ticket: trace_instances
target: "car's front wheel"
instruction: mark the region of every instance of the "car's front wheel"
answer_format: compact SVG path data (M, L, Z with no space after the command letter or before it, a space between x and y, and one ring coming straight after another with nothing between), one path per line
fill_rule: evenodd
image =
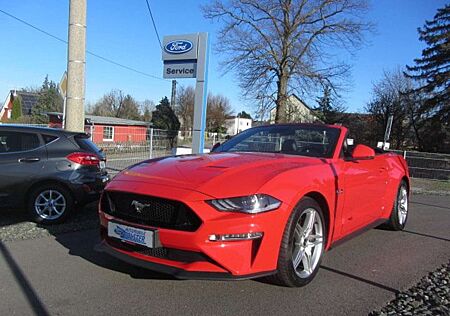
M73 208L73 199L69 191L60 185L58 184L46 184L36 188L31 192L28 203L28 209L31 216L35 222L45 224L52 224L61 222L69 215Z
M306 285L314 278L318 271L325 247L326 235L326 228L323 213L318 203L313 198L305 197L300 201L290 217L284 232L278 259L277 273L272 277L272 281L278 284L291 287L298 287Z

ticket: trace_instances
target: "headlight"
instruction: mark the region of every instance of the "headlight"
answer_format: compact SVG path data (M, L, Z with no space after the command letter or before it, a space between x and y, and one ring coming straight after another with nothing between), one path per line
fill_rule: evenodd
M220 211L235 212L241 212L245 213L254 214L269 211L276 209L281 205L281 201L278 200L268 195L264 194L256 194L254 195L221 199L211 200L205 201L209 204L215 208Z

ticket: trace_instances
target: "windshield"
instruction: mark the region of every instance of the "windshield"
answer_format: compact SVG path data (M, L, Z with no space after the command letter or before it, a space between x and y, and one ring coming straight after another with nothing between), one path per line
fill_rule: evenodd
M305 156L327 158L331 158L333 154L340 131L339 129L326 126L316 125L271 125L252 128L245 131L237 135L214 150L214 152L257 152L280 153Z

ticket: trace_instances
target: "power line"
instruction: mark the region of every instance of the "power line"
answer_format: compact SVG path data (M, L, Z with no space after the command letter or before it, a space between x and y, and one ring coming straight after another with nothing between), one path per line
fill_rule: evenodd
M91 51L87 50L86 49L86 53L97 58L109 63L136 73L155 79L157 79L165 81L165 79L147 73L125 65L117 62L108 58L102 56ZM1 9L0 8L0 12L8 16L13 19L22 23L46 35L63 43L67 44L69 43L65 40L48 32L17 17Z
M146 0L147 7L150 15L155 32L157 36L158 41L161 48L162 49L163 49L159 34L157 29L156 24L154 20L153 16L148 0Z

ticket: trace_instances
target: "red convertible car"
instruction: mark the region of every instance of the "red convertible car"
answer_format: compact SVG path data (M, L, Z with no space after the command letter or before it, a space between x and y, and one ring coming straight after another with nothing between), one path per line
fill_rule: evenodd
M305 285L311 281L318 271L324 252L339 243L369 228L383 224L394 230L403 230L408 217L409 175L406 161L400 156L375 150L364 145L350 146L347 141L347 128L340 126L304 124L259 126L246 130L217 147L210 154L169 157L147 160L124 170L109 183L100 201L101 242L97 248L129 263L173 275L179 278L240 279L266 276L274 283L292 287Z

